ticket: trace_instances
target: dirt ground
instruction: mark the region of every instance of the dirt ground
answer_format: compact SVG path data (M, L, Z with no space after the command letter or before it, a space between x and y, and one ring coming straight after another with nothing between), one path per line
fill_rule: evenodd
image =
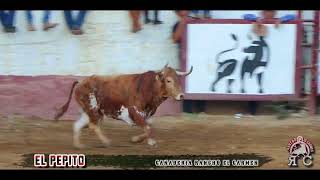
M259 168L266 169L284 169L288 168L288 153L286 149L289 140L300 135L310 140L317 150L320 144L320 117L293 117L283 120L279 120L274 116L270 115L266 116L244 117L237 119L232 116L223 116L200 114L184 114L180 116L154 117L153 125L158 143L157 147L150 147L146 143L134 144L130 142L130 137L141 133L143 131L138 127L130 127L123 122L109 119L105 120L102 125L103 132L112 140L112 146L107 148L102 148L100 142L94 133L88 129L83 130L82 141L87 147L81 150L74 149L72 145L72 121L60 121L56 122L34 118L25 118L17 116L13 117L0 117L0 169L15 168L23 168L17 164L22 160L22 154L37 153L72 153L118 155L126 154L137 155L175 155L190 154L209 155L243 153L254 153L271 157L273 160L265 164ZM313 169L320 169L320 154L313 154L314 162ZM299 163L300 169L304 167Z

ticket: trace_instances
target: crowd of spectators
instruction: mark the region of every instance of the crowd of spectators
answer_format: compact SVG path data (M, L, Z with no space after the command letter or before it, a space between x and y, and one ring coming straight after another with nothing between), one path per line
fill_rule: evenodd
M76 35L80 35L83 34L83 30L81 28L85 20L85 17L88 11L82 10L78 12L73 12L70 10L64 10L64 15L67 26L72 34ZM14 10L10 10L6 11L4 10L0 10L0 20L3 27L3 31L7 33L15 33L17 30L15 23L15 19L16 11ZM43 21L43 30L46 31L50 29L54 28L59 24L57 23L51 23L50 20L51 15L51 11L47 10L45 10L43 14L42 23ZM36 31L36 29L34 25L34 21L32 11L27 9L26 13L27 25L27 29L30 31ZM76 15L74 14L77 13Z

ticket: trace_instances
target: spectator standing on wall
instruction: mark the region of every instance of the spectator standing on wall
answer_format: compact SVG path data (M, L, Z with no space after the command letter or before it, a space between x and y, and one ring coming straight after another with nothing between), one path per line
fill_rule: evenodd
M49 21L51 13L51 11L47 10L45 10L43 16L42 23L43 21L43 30L47 31L48 30L57 26L59 24L57 23L50 23ZM35 31L36 29L34 25L32 12L33 11L29 10L25 12L27 13L26 14L28 25L28 30L31 31Z
M154 17L153 24L158 25L156 24L161 24L164 22L160 21L158 16L159 14L158 10L154 10ZM147 24L151 22L150 18L149 17L149 13L147 9L145 12L144 10L145 16L145 24Z
M296 19L296 15L292 14L285 15L279 18L276 18L276 15L277 11L273 10L262 10L261 13L262 17L257 17L256 15L252 14L245 14L243 19L255 22L254 25L254 33L255 33L262 36L266 36L267 30L265 26L263 25L263 21L268 20L275 20L275 27L278 28L281 23L287 22Z
M65 10L64 13L65 19L68 27L72 34L76 35L80 35L84 33L83 32L81 28L84 22L87 11L85 10L80 10L77 15L73 15L74 11L69 10Z
M194 18L201 18L200 11L201 10L193 10L191 11L189 16L193 17ZM211 18L210 10L203 10L202 9L203 13L202 17L205 18Z
M179 11L176 11L177 16L178 14L179 20L179 21L174 24L172 31L172 38L173 42L178 44L179 52L179 59L181 55L181 40L184 32L187 19L188 15L188 11L182 10ZM200 112L205 112L206 103L205 101L195 100L184 100L183 103L183 111L189 113L195 112L193 111L193 107L197 107Z
M140 22L140 13L142 12L138 11L129 11L129 14L132 21L132 30L130 30L134 33L135 33L141 30L142 28Z
M13 25L15 16L15 11L9 10L11 11L0 10L0 20L3 27L4 32L11 33L17 32L16 31L16 27Z
M282 16L278 20L276 17L276 13L278 13L274 10L263 10L261 13L262 17L257 17L256 15L252 14L245 14L243 19L255 22L253 27L253 31L256 35L261 36L266 36L267 34L267 28L264 24L263 26L263 21L268 20L276 20L275 23L275 27L278 28L281 23L290 21L296 19L296 16L291 14ZM248 106L249 112L253 115L255 115L259 104L258 103L257 101L250 101L248 102Z

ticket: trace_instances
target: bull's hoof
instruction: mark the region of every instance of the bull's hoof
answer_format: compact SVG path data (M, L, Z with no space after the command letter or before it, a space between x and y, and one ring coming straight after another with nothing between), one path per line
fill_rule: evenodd
M134 136L131 138L131 142L135 143L142 142L144 139L138 136Z
M147 141L148 145L153 146L157 144L156 140L149 138Z
M74 148L79 149L83 149L87 147L83 144L74 144Z

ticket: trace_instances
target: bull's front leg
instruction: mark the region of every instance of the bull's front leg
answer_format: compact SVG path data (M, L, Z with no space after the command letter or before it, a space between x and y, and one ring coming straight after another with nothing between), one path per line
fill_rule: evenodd
M156 145L156 141L154 138L154 134L151 125L147 123L145 117L141 116L136 110L135 108L129 108L129 114L132 120L139 126L143 128L144 132L143 134L137 135L132 137L131 140L131 141L135 143L145 141L143 140L147 139L147 143L152 146L155 145Z

